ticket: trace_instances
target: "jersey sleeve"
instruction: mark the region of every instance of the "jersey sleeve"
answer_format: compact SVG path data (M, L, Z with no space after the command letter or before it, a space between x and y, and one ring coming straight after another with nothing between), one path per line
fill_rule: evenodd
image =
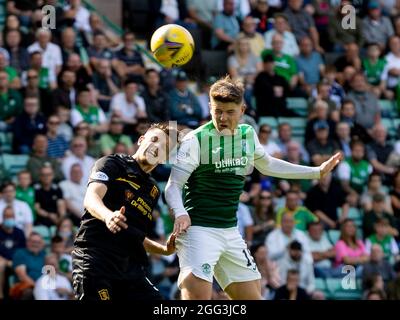
M264 175L281 178L288 179L320 179L320 167L311 167L307 166L297 165L272 157L266 152L264 148L260 143L256 134L253 129L254 137L255 148L254 159L254 164L257 170L261 172Z
M91 170L88 183L89 184L93 182L97 182L102 183L108 186L109 183L117 178L120 170L117 164L116 165L116 160L109 156L106 156L97 160Z
M188 214L184 206L182 196L182 189L192 173L199 165L200 161L200 146L196 137L192 135L192 137L184 140L178 149L176 163L172 166L171 174L167 183L165 190L166 201L176 217Z

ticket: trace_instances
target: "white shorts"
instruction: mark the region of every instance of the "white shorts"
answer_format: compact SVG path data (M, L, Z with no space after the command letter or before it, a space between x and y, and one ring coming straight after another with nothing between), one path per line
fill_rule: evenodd
M179 258L180 268L180 272L178 280L178 286L180 287L183 280L191 273L197 277L212 283L214 277L223 290L230 284L236 282L243 282L261 279L261 276L257 268L256 264L239 232L237 227L227 228L216 228L196 226L191 226L186 233L178 237L176 240L177 253Z

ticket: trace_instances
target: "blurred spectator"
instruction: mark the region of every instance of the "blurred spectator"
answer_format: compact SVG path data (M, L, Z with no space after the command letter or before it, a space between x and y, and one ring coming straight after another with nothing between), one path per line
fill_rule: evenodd
M55 114L59 117L60 123L59 127L58 128L58 134L64 138L68 143L71 141L73 135L73 131L69 123L70 115L70 109L65 106L61 105L60 105L55 108Z
M60 105L67 107L68 109L72 109L75 105L77 94L75 87L76 79L76 75L73 71L69 70L63 70L60 74L59 81L59 86L53 93L53 109Z
M369 256L366 250L363 242L357 236L357 230L354 221L350 219L345 219L342 223L341 228L341 232L339 241L335 245L336 257L335 262L335 266L346 265L352 265L356 267L357 274L359 274L362 270L359 266L363 265L369 261Z
M37 218L35 223L38 225L44 225L48 227L53 225L57 225L60 220L65 216L66 212L66 207L62 192L58 185L54 183L54 176L53 169L49 166L45 166L40 169L40 182L34 186L35 190L35 210L37 214Z
M166 24L176 24L181 25L187 28L194 27L194 24L192 24L192 20L188 17L187 1L183 0L172 0L166 1L158 0L154 0L151 2L151 6L150 10L155 13L155 28L159 27Z
M210 97L209 95L211 86L218 80L215 76L209 76L205 81L201 81L199 84L199 91L197 95L197 97L202 109L202 114L203 120L211 118L210 117Z
M386 84L382 77L384 69L386 65L386 60L380 57L382 51L377 43L370 43L367 48L367 57L362 59L362 68L364 71L368 84L372 86L372 89L377 98L380 98L383 93L389 99L393 98L393 94L389 95L391 91L386 91Z
M329 125L327 121L321 120L315 123L313 127L316 137L307 144L307 149L310 155L313 164L317 165L321 165L324 161L328 160L331 156L340 150L340 148L337 144L333 139L329 138Z
M281 150L280 149L276 143L271 139L272 133L272 128L267 124L263 124L260 128L258 134L259 141L260 143L264 148L266 153L276 158L282 158Z
M23 71L28 69L30 60L29 55L27 50L21 43L21 32L18 30L9 30L5 35L5 47L9 54L9 65L14 68L19 74Z
M243 203L244 199L243 193L242 193L238 207L236 215L237 215L237 225L240 233L242 237L246 242L248 247L249 246L250 246L253 240L253 231L254 223L249 207L245 204Z
M395 278L388 284L387 289L388 299L391 300L400 300L400 261L399 261L394 265L393 269L395 273Z
M42 52L38 51L35 51L30 53L30 68L36 70L39 76L39 88L44 89L53 89L57 88L56 75L53 70L48 67L44 66L42 62L43 60L43 56ZM25 81L27 77L28 76L24 72L22 77Z
M278 145L281 149L285 157L288 155L288 146L289 142L293 141L292 134L292 129L289 123L285 122L283 122L279 124L278 129L278 142L277 140ZM309 157L307 152L304 146L300 146L301 157L304 162L308 163L309 161Z
M234 13L238 20L241 21L247 16L250 14L250 5L249 1L234 0ZM219 12L223 11L224 7L224 0L218 0Z
M31 17L36 9L38 9L38 1L16 1L12 0L7 2L7 12L14 15L18 16L20 20L22 25L26 26L26 27L30 25Z
M345 45L345 50L344 55L339 56L335 61L334 64L338 73L337 76L339 80L343 82L345 69L350 66L354 68L356 72L361 70L361 61L359 53L359 46L355 43L349 43Z
M227 66L228 72L233 79L239 78L244 82L245 86L252 86L254 82L256 76L261 70L262 66L261 61L259 57L254 55L251 50L249 40L243 36L238 38L235 42L234 50L234 54L229 57L227 61Z
M211 40L211 48L217 50L232 50L236 38L240 31L240 26L236 16L235 15L235 0L223 0L223 11L217 14L214 19L213 24L213 32Z
M380 193L385 196L385 211L393 215L393 211L391 205L390 197L387 193L385 188L383 187L382 182L382 178L380 174L374 172L369 175L367 188L361 196L360 200L360 204L364 212L370 211L372 208L372 199L375 194Z
M77 30L82 31L90 31L91 29L89 22L89 18L90 14L89 10L84 7L81 0L69 0L69 5L68 5L64 7L65 13L64 12L65 17L67 17L71 19L74 19L74 26Z
M120 91L118 87L119 82L118 78L113 74L109 60L101 59L99 62L97 70L93 74L93 83L94 87L98 92L98 102L100 106L103 111L108 112L110 108L111 98Z
M272 54L266 54L263 58L263 70L256 76L253 88L253 93L256 100L257 117L269 116L273 116L277 117L282 116L295 116L296 114L291 110L287 108L286 98L289 94L289 84L283 76L279 75L275 72L275 63Z
M93 43L94 34L95 34L99 31L103 33L106 39L112 48L113 47L118 46L120 43L120 39L118 35L111 30L106 27L103 22L100 16L95 12L90 12L89 22L91 29L90 31L86 31L84 34L86 42L92 45Z
M306 236L304 232L295 228L295 218L291 213L287 212L282 215L280 222L281 226L275 229L267 235L265 242L266 247L269 249L268 256L271 259L275 261L283 257L287 249L288 244L292 241L296 240L302 244L303 252L307 252L311 261L312 259L308 245L308 241Z
M334 139L335 135L336 123L329 118L329 107L327 101L317 99L309 112L309 119L306 125L304 137L304 141L306 145L311 141L316 138L316 132L314 127L318 123L324 122L328 124L329 134L329 139Z
M284 256L280 259L277 262L279 270L281 282L281 286L285 284L285 279L287 279L287 275L288 271L293 269L298 270L299 274L299 286L305 289L308 294L312 294L315 289L315 280L314 276L313 263L309 260L303 255L302 246L300 242L294 240L289 244Z
M281 225L281 221L283 216L288 214L292 216L295 221L295 228L302 231L306 231L308 223L318 221L318 217L311 213L309 209L305 207L300 205L300 200L298 192L292 191L286 192L286 202L285 207L278 210L276 218L276 223L279 228Z
M282 53L292 56L297 56L300 51L296 39L294 35L290 30L288 23L288 19L286 15L281 13L274 14L274 28L266 32L264 36L265 38L265 46L268 50L272 48L272 39L275 34L280 34L283 38L283 42Z
M76 76L76 80L74 85L76 89L86 88L92 89L93 84L92 83L92 69L91 69L88 61L84 65L82 60L78 54L74 53L70 53L67 60L64 65L64 69L74 72Z
M103 156L101 148L101 142L98 138L98 135L96 138L96 134L89 124L83 121L79 123L78 123L76 127L74 128L75 130L75 137L81 137L86 141L87 145L87 154L92 157L94 158L98 158L102 156Z
M312 42L310 37L306 36L300 40L300 54L296 57L296 61L297 69L299 73L299 84L303 90L308 94L306 95L311 95L312 91L320 81L321 77L324 73L325 67L321 54L318 52L314 51Z
M176 120L179 125L184 125L190 127L197 127L202 118L202 112L200 104L197 98L193 92L188 88L188 77L184 71L179 71L175 78L175 88L171 90L168 94L170 111L171 116L171 120ZM234 0L226 0L231 2Z
M0 131L5 131L9 125L11 125L15 118L15 117L19 115L23 108L22 102L22 98L19 92L15 90L8 88L8 74L4 71L0 71L0 97L1 95L0 104Z
M255 57L259 58L262 51L265 47L265 42L263 37L257 30L256 32L257 21L253 17L249 15L249 16L245 17L242 23L242 32L239 33L238 38L238 39L243 38L247 39L249 42L250 49L252 53Z
M395 173L396 169L392 166L387 165L387 161L390 155L394 150L393 145L387 141L387 130L384 125L379 123L375 125L372 129L372 134L373 140L367 147L367 157L375 171L382 174L391 175Z
M298 43L304 37L310 35L315 49L319 52L323 52L324 51L319 42L319 35L317 30L313 19L308 12L307 12L302 8L303 0L288 0L288 6L284 12L287 15L290 26Z
M256 29L259 33L263 34L270 29L271 29L272 25L270 18L272 17L272 13L270 12L269 7L268 0L256 0L254 8L251 10L250 15L252 17L257 21Z
M128 151L127 154L134 154L132 141L129 136L123 134L123 128L124 128L122 120L116 116L113 116L111 119L109 130L107 133L103 133L100 137L100 143L103 156L104 155L108 155L112 154L115 147L117 143L121 143L125 145Z
M36 42L31 45L27 48L28 52L31 54L36 51L41 52L43 57L42 62L42 67L45 67L49 69L49 71L56 75L61 71L62 63L63 63L61 50L59 46L51 42L51 37L52 37L50 29L39 28L36 33Z
M347 216L348 206L346 203L346 195L338 181L333 178L331 174L329 174L319 180L318 184L311 188L307 194L307 197L304 205L310 210L329 228L336 229L341 221ZM339 220L337 213L338 208L342 208L342 214Z
M349 123L342 121L336 124L336 140L339 145L342 152L345 158L351 157L351 129Z
M144 83L145 81L145 86L144 90L141 94L144 100L146 107L146 111L148 118L150 122L163 122L169 120L170 116L169 114L168 97L164 90L163 91L160 85L160 76L156 69L147 69L145 72ZM207 110L209 109L207 100Z
M313 258L314 264L314 272L316 277L326 278L332 276L333 272L332 265L332 259L337 255L331 243L324 232L324 228L322 222L313 222L308 224L308 231L307 236L310 249Z
M297 300L299 301L310 300L311 298L308 293L304 289L299 286L300 278L299 271L295 269L287 270L286 277L286 284L277 289L273 300Z
M118 62L113 51L110 50L107 41L105 34L101 31L96 31L93 35L93 44L88 49L88 54L90 59L90 63L96 70L99 66L99 61L102 59L106 59L110 61L113 69L117 68Z
M341 182L343 189L346 193L356 193L361 195L364 189L367 184L369 174L372 173L372 167L368 161L364 160L365 154L365 145L360 141L356 140L351 143L351 157L347 158L339 164L338 169L338 177Z
M400 230L400 171L397 171L394 176L393 179L393 185L389 194L390 194L391 204L393 211L394 218L397 226L397 229Z
M366 249L369 254L371 254L371 252L374 248L375 244L379 246L382 252L382 258L384 257L387 261L391 263L398 260L399 254L399 248L393 236L392 232L392 228L387 218L377 218L374 224L374 228L375 232L366 238Z
M62 54L62 58L64 65L68 61L69 55L73 53L79 54L80 53L80 49L76 44L76 38L77 38L75 30L71 27L65 27L61 32L61 41L60 46Z
M21 26L20 20L19 19L17 15L13 14L10 12L8 12L6 18L5 16L5 21L3 30L2 31L3 39L5 39L8 32L12 30L20 31L21 33L21 37L22 41L21 45L26 48L29 45L34 41L34 35L33 35L31 30L30 30L24 26Z
M34 137L32 148L32 154L31 154L26 167L29 172L31 173L33 182L35 183L39 181L39 173L40 169L45 165L49 165L53 168L55 177L55 181L61 181L63 178L63 174L60 169L60 165L57 160L49 157L48 154L48 140L46 135L39 134Z
M16 199L20 200L28 204L31 209L34 219L36 215L34 211L35 195L34 189L32 186L32 178L30 172L26 170L23 170L18 173L17 177L18 183L16 189Z
M353 77L351 81L351 87L353 89L349 92L348 97L349 99L354 101L356 109L356 121L368 130L380 122L381 116L378 99L376 97L371 91L370 93L365 77L363 73L356 73Z
M398 236L399 232L396 228L395 222L393 218L393 215L385 211L385 196L380 193L375 193L372 198L372 210L365 213L363 219L363 231L364 237L368 237L374 233L374 225L378 219L382 218L387 219L390 225L388 231L390 235L394 236Z
M368 4L368 15L363 20L362 24L363 24L362 28L363 36L367 43L377 43L382 51L384 50L389 39L394 33L392 23L388 17L382 15L380 2L374 0L370 0Z
M374 290L369 290L366 295L366 300L386 300L386 295L384 291L383 290L373 289Z
M7 274L9 274L12 267L12 258L15 252L19 248L25 248L25 236L23 231L15 226L16 224L14 211L12 207L9 206L4 208L2 215L3 215L3 221L0 225L0 300L4 299L4 294L3 290Z
M322 101L327 104L328 108L329 109L323 113L329 112L326 116L320 117L320 119L327 119L327 115L332 121L337 122L339 117L338 107L335 101L331 99L331 88L329 83L325 79L318 83L312 93L312 97L309 99L308 108L309 114L307 118L312 119L319 115L315 111L318 101ZM335 133L335 127L332 127L332 132Z
M72 283L72 257L70 251L71 247L67 248L69 249L67 252L66 242L59 234L58 229L55 234L51 240L51 253L56 255L58 262L59 269L60 273L68 278ZM57 227L57 228L65 221L69 221L72 225L71 221L67 218L63 219ZM71 236L74 236L73 232Z
M60 182L59 185L62 191L66 206L67 211L70 217L73 221L75 225L79 225L82 214L84 209L83 205L83 201L86 188L84 181L82 180L83 174L80 164L75 164L71 166L70 178Z
M273 57L275 64L275 72L279 75L285 78L289 85L292 89L296 87L298 83L297 67L293 56L287 55L282 52L283 42L283 37L279 34L275 34L272 38L272 49L267 49L263 51L261 55L262 55L263 60L266 55L271 54Z
M50 273L44 274L39 278L37 280L34 287L33 293L35 300L70 300L74 297L74 293L70 281L66 277L59 273L59 268L57 259L56 255L52 254L48 254L45 258L45 265L54 268Z
M82 179L83 183L87 183L90 171L95 161L92 157L87 155L87 142L83 137L77 136L72 139L70 146L70 154L64 158L62 164L62 168L64 175L66 179L70 179L70 174L72 165L76 163L80 164L82 168L83 173L83 177Z
M254 221L253 232L253 242L255 243L260 242L264 243L267 235L275 226L275 212L273 202L272 193L263 189L255 200L255 206L252 217Z
M337 107L340 107L345 96L345 92L342 86L337 82L336 75L336 68L334 65L330 65L328 64L325 68L324 78L323 82L325 82L330 87L329 92L329 98L334 102L335 102Z
M328 32L330 41L334 46L334 52L342 52L345 46L350 43L355 43L362 48L364 39L362 33L362 21L356 14L355 19L355 28L343 28L342 22L348 11L342 9L345 6L352 5L352 1L341 1L341 2L336 11L336 14L330 16L328 26Z
M382 76L382 80L384 80L386 84L388 89L395 90L395 88L399 82L400 76L400 36L392 36L389 40L388 45L390 49L389 53L385 56L386 64Z
M268 256L267 247L262 243L257 243L251 246L250 251L251 255L253 256L258 269L262 276L261 281L261 293L263 297L267 300L271 299L275 290L279 288L280 284L280 276L278 266L276 262L269 259Z
M37 232L32 232L27 239L27 246L16 251L13 257L13 266L15 274L16 274L17 282L10 290L10 296L15 299L28 300L33 300L33 290L36 280L38 280L42 274L42 269L45 264L45 249L44 251L45 244L41 236Z
M213 30L213 22L214 16L216 16L219 10L218 5L219 0L206 0L208 1L200 0L188 0L187 3L188 15L197 25L201 29L202 37L202 41L203 47L208 48L210 43L211 37Z
M395 277L391 266L388 261L384 260L384 253L380 245L375 244L370 247L370 261L364 264L362 274L363 283L365 289L373 289L376 285L379 289L384 290L384 286ZM368 283L376 277L377 274L380 278L380 284L378 285L372 283Z
M138 95L138 85L137 80L129 79L124 82L123 91L114 95L111 101L110 107L113 114L121 118L126 125L131 125L136 124L139 118L147 118L146 110L146 106L143 98Z
M75 227L72 220L68 217L64 217L59 223L56 230L56 235L61 237L65 248L64 252L69 255L70 255L73 249L73 244L76 236ZM72 258L70 262L72 263ZM81 213L83 212L82 210Z
M104 112L97 103L97 99L93 97L89 89L81 89L77 95L77 102L75 106L71 112L71 123L74 128L76 126L83 121L89 124L92 130L96 133L105 133L108 129L108 121Z
M123 36L123 40L124 46L120 50L116 52L116 59L118 59L118 65L117 70L120 77L123 78L135 76L141 81L144 75L145 71L144 61L140 52L136 50L135 37L134 33L130 32L126 32Z
M56 115L50 115L47 120L47 127L48 149L48 156L52 158L60 159L64 157L67 150L68 150L69 146L68 142L64 138L63 136L58 133L58 129L60 124L60 118Z
M16 117L13 126L13 141L14 151L19 154L29 154L32 150L32 146L34 137L38 134L45 134L47 129L46 126L46 120L43 114L39 113L39 101L37 97L28 97L24 99L24 109L22 113Z

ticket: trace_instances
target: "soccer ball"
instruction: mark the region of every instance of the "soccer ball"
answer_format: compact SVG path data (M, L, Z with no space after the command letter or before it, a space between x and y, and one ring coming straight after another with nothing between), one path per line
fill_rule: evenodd
M168 24L159 28L153 33L150 44L151 50L157 61L166 68L171 68L181 66L189 62L193 55L194 51L194 41L192 36L188 30L181 26L174 24Z

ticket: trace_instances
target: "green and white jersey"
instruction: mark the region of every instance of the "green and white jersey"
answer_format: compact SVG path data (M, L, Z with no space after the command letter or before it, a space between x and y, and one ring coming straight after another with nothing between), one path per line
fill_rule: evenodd
M236 214L239 202L239 197L243 190L246 174L250 174L254 166L264 174L279 177L296 179L319 178L319 168L314 168L295 165L270 157L260 143L254 130L251 126L244 124L239 125L234 135L224 135L217 131L211 121L187 134L181 144L177 154L177 161L173 166L170 178L166 188L166 199L176 217L185 214L190 214L192 225L219 228L229 228L237 225Z

